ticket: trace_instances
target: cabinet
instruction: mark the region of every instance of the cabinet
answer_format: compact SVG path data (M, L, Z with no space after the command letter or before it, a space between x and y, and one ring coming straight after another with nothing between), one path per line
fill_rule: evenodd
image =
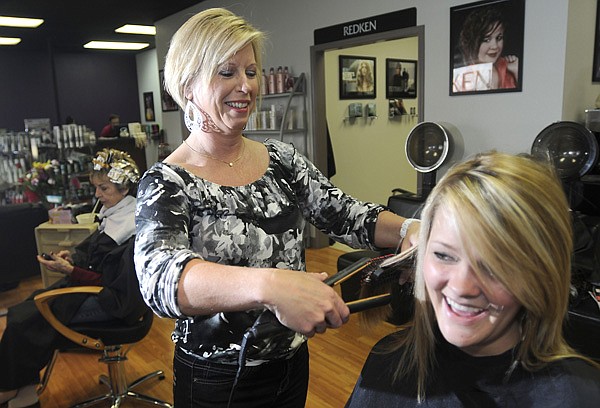
M244 131L244 135L258 141L263 141L266 137L273 138L277 138L281 141L290 142L294 142L295 147L302 147L302 154L307 154L308 147L307 132L306 91L306 77L303 72L294 80L294 86L291 92L263 95L261 105L250 119L247 129ZM275 124L273 125L269 115L273 108L275 109Z
M71 250L78 244L98 229L98 223L84 224L52 224L46 221L35 228L35 236L38 254L54 252L58 252L64 250ZM51 271L44 266L40 264L43 287L47 287L59 280L65 275Z

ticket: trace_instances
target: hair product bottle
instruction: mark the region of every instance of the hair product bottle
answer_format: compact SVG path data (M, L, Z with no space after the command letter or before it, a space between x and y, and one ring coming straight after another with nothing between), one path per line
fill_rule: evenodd
M274 68L272 67L271 66L270 71L268 78L268 93L271 94L275 94L276 92L276 81L275 77Z
M267 77L264 69L262 69L261 89L261 95L266 95L269 93L268 90L268 77Z
M292 76L286 65L284 68L284 91L287 92L291 92L293 89L293 81Z
M285 91L285 82L283 70L281 66L279 66L277 70L276 79L276 92L279 93L284 93Z

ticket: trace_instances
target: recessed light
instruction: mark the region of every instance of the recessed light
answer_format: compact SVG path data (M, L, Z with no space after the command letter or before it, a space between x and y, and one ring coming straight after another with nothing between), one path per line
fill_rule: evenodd
M15 45L21 42L21 38L2 37L0 37L0 45Z
M90 41L84 45L84 48L97 49L102 49L125 50L139 50L147 47L151 44L147 43L121 42L97 41Z
M115 32L129 34L156 35L156 26L141 25L127 24L116 29Z
M0 16L0 26L20 27L29 28L36 28L41 25L44 21L43 19L27 18L16 17Z

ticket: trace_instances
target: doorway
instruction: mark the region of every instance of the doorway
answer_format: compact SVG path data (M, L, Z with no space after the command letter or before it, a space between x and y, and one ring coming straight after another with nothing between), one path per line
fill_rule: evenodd
M359 199L385 204L394 187L416 192L417 174L405 157L404 144L411 129L423 119L424 71L424 26L417 26L408 28L311 46L313 148L315 164L322 169L327 168L327 132L329 132L336 168L332 181L345 192ZM374 97L347 99L339 92L341 84L340 56L364 57L373 62L376 91ZM415 61L414 74L417 80L415 86L415 97L402 98L407 115L390 117L389 103L386 85L388 81L387 59ZM350 104L362 104L362 115L352 119ZM311 246L326 246L327 238L316 236ZM368 116L366 109L375 110L375 115Z

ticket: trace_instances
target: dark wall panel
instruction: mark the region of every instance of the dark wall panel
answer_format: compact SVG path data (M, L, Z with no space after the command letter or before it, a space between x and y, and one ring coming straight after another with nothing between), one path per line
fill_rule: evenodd
M0 54L0 128L19 131L24 130L24 118L50 118L53 124L58 120L55 104L55 96L52 81L52 73L50 59L44 53L17 53L3 50Z
M119 114L123 123L140 121L136 65L135 55L131 54L111 54L91 53L82 58L82 54L59 54L55 56L56 78L59 97L59 105L63 120L67 116L72 116L77 123L85 124L99 134L103 126L108 122L108 118L111 113Z
M73 117L76 123L88 126L98 134L112 112L119 114L123 122L140 122L136 65L135 54L94 52L84 53L55 53L52 58L48 52L32 53L7 51L1 50L0 55L0 127L18 131L24 128L23 122L24 118L50 118L52 125L62 124L67 116Z

